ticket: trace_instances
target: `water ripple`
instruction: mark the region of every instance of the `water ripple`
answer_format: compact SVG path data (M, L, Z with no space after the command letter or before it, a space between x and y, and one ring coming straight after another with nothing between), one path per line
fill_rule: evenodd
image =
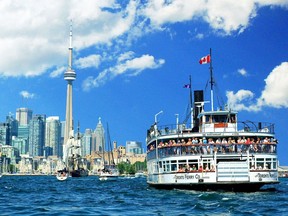
M285 215L288 210L288 179L281 179L280 184L276 186L276 190L266 189L260 192L252 193L210 192L201 192L185 190L160 190L147 186L145 178L121 178L115 181L101 181L95 176L90 176L86 178L69 178L69 180L64 182L58 182L54 176L3 176L0 180L0 203L1 215L87 215L131 215L135 216L149 215L162 216L214 215L221 215L225 216L236 215L277 215Z

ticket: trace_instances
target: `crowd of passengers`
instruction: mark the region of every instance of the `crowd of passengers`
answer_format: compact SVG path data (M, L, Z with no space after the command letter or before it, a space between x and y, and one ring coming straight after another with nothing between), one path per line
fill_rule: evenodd
M205 172L213 171L211 172L215 171L214 164L213 166L212 164L210 169L208 165L206 164L204 168L203 168L201 164L198 169L195 164L194 164L190 166L191 165L187 164L183 166L179 165L179 170L178 168L177 172L198 172L207 171Z
M255 139L255 138L238 137L237 141L232 137L220 139L220 138L216 139L210 138L206 139L205 136L203 139L199 139L196 137L193 138L189 138L186 142L185 139L180 139L176 142L175 140L163 141L159 140L158 147L160 153L181 155L182 154L212 154L216 152L225 154L226 153L243 153L248 151L248 149L250 153L276 153L276 148L277 140L267 137L261 140L260 138ZM152 143L148 148L148 152L154 150L155 147Z
M198 168L195 164L191 165L187 164L183 166L181 165L179 165L177 172L203 172L201 171L210 172L214 172L215 170L215 168L213 164L212 163L209 169L209 165L205 164L204 168L201 164ZM250 170L258 170L256 171L263 170L268 170L269 168L268 164L266 164L262 167L260 164L257 166L251 165Z

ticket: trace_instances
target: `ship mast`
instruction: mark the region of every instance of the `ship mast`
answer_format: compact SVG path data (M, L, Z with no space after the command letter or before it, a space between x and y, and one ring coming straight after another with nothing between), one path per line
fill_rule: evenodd
M189 81L190 89L189 87L190 91L190 110L191 124L191 128L193 128L193 112L192 97L192 86L191 79L191 75L189 75Z
M214 98L213 93L213 87L214 83L213 74L212 59L212 50L210 47L210 68L209 66L210 72L210 85L211 89L210 87L211 91L210 89L211 93L211 111L214 111L214 101L213 96Z

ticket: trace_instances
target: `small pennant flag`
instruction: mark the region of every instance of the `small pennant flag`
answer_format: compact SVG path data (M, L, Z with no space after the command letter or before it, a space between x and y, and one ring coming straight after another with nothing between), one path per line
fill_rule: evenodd
M185 88L191 88L190 84L186 84L182 87Z
M199 62L201 64L205 64L210 63L211 60L210 55L209 55L202 57Z

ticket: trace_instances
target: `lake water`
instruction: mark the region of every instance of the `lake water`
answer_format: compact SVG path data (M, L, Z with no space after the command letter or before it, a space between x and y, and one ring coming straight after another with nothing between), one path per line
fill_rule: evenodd
M99 181L98 176L91 176L84 178L69 178L69 180L62 182L58 181L55 176L3 176L0 180L0 215L160 215L210 215L284 215L288 215L288 179L284 178L280 179L280 184L271 186L259 192L250 193L216 192L200 192L184 190L160 190L149 187L146 182L146 178L120 178L114 181ZM272 186L276 190L271 190Z

